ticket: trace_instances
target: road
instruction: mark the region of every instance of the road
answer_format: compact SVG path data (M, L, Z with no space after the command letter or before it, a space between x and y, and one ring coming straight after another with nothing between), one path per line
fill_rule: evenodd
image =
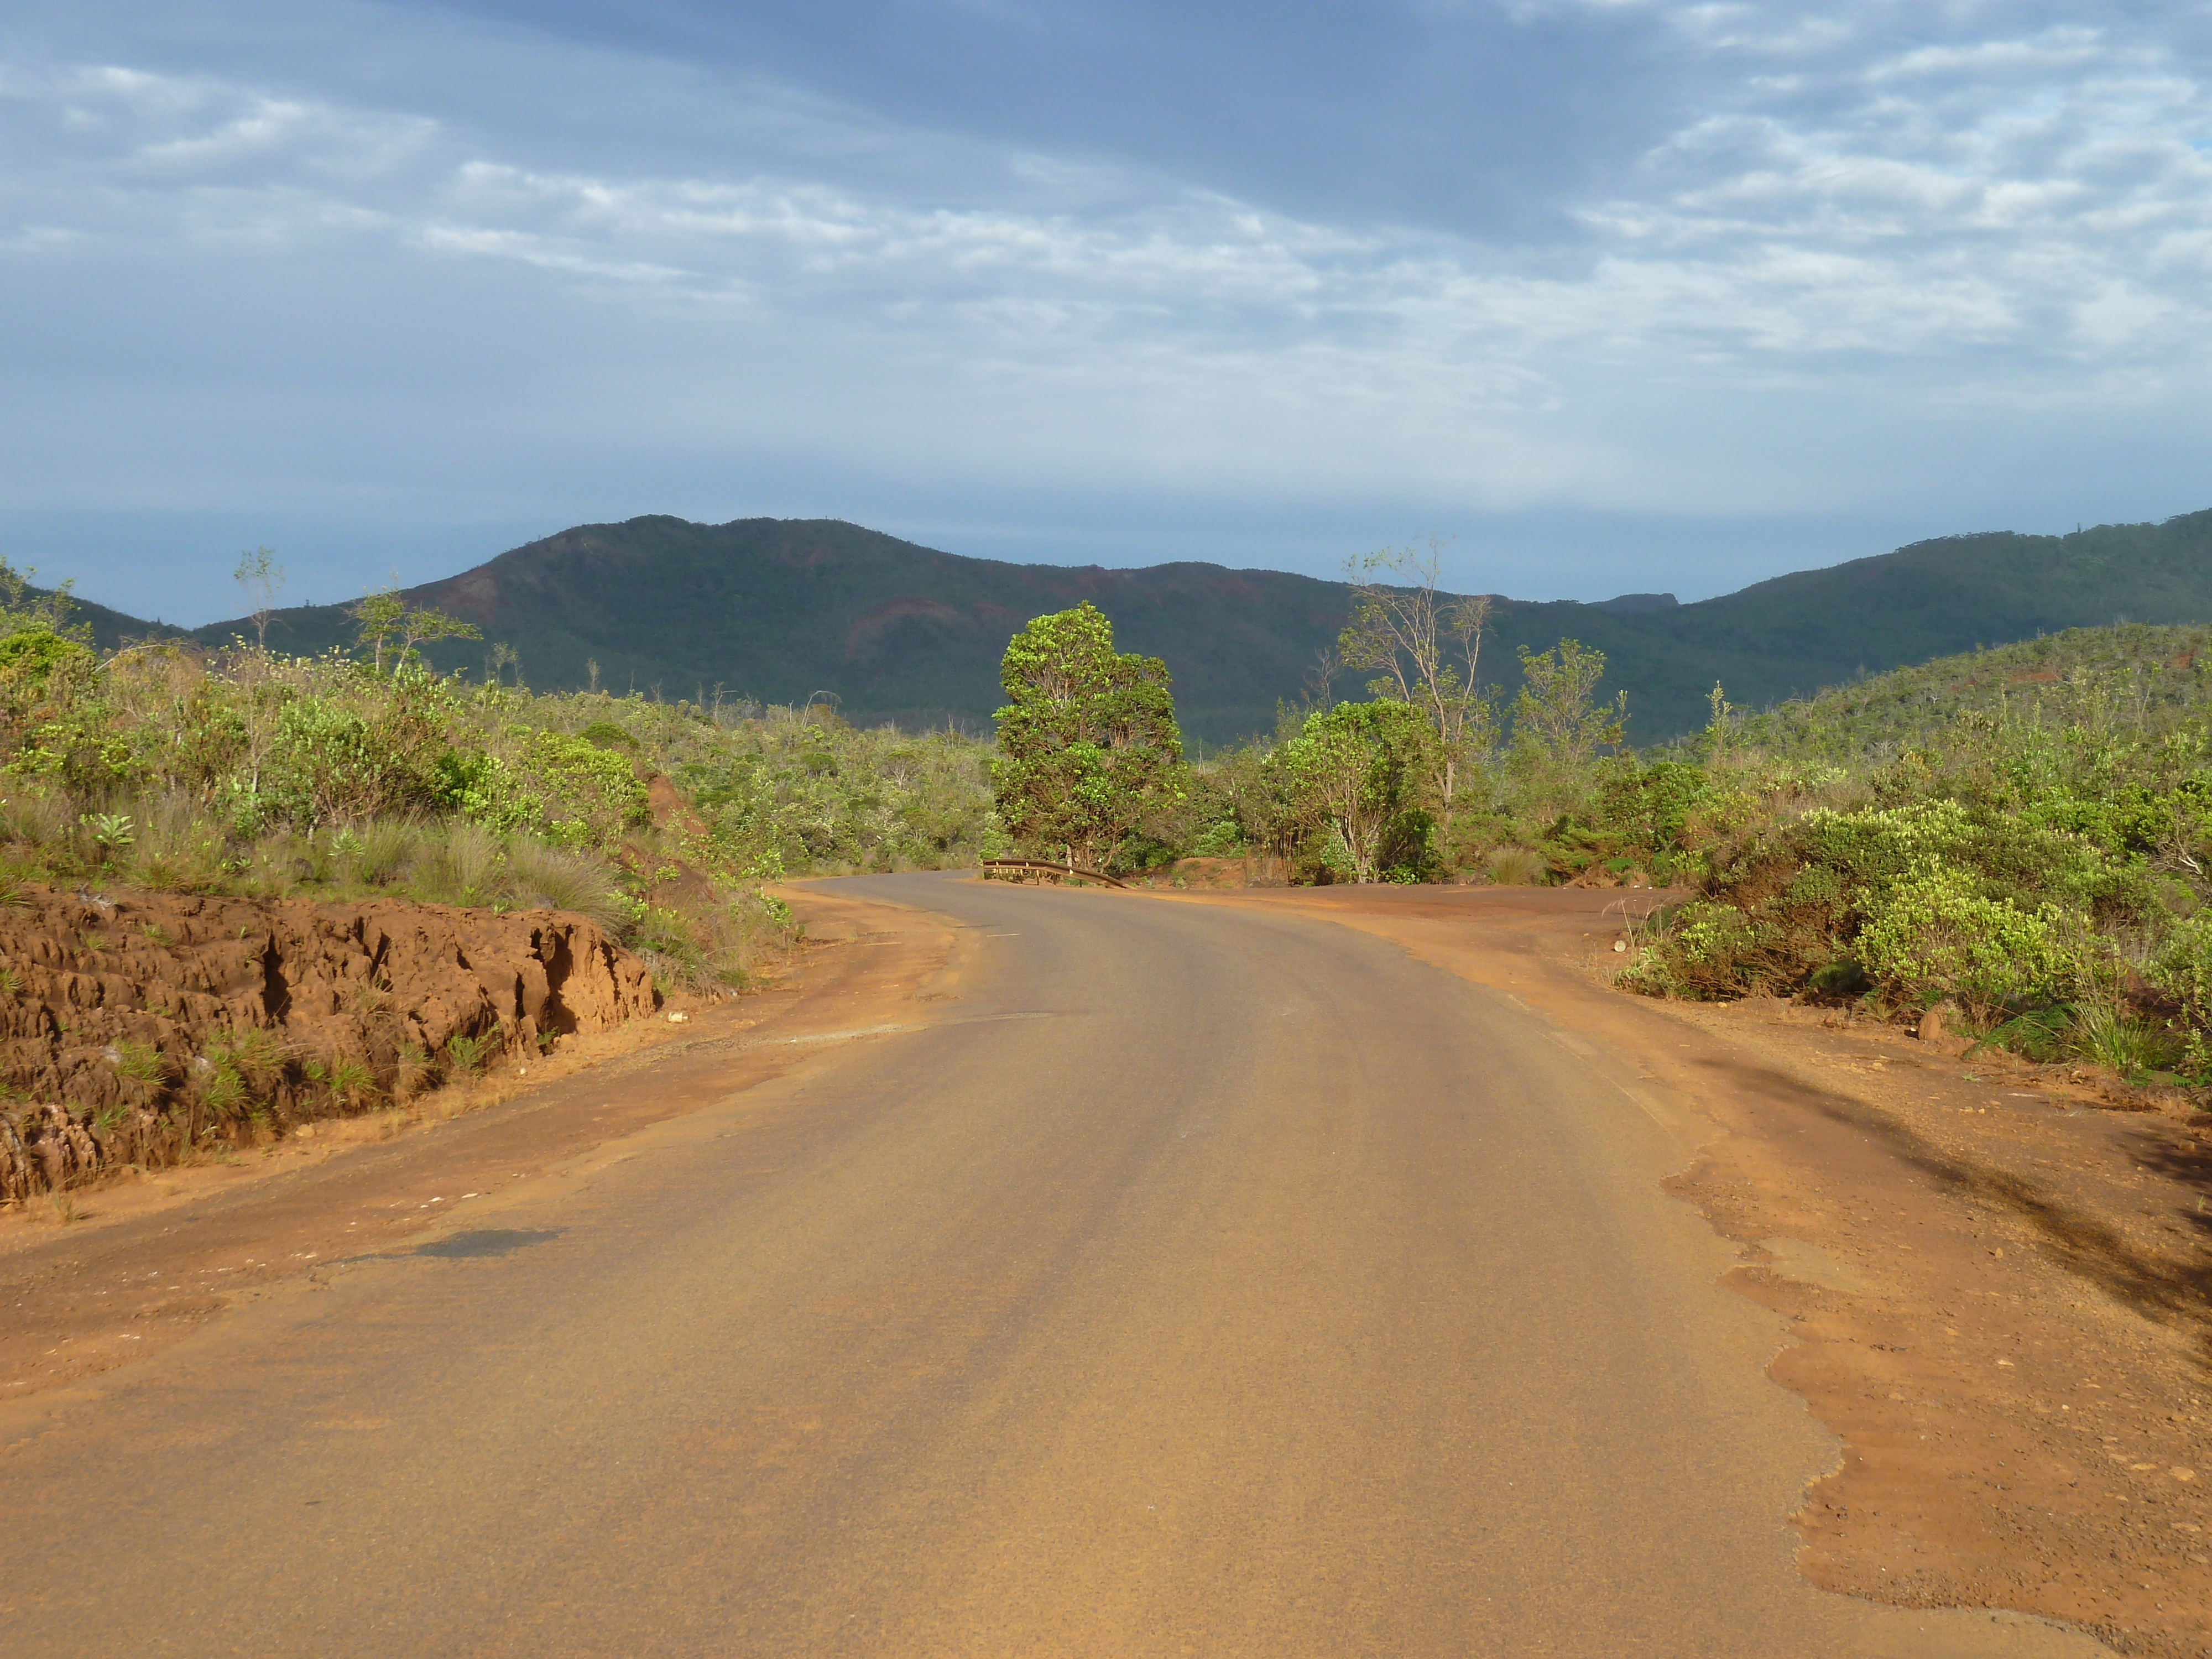
M1762 1370L1784 1334L1776 1318L1714 1284L1733 1255L1656 1183L1692 1144L1686 1122L1622 1091L1636 1068L1562 1042L1525 1011L1372 939L1310 919L1098 892L1017 890L944 876L848 884L953 917L978 935L961 993L918 1028L858 1036L726 1102L640 1136L584 1183L518 1197L434 1255L387 1253L331 1270L325 1286L261 1304L107 1383L0 1461L8 1553L0 1629L10 1656L1553 1655L2087 1655L2085 1638L2004 1616L1885 1609L1815 1591L1795 1573L1788 1516L1837 1447Z

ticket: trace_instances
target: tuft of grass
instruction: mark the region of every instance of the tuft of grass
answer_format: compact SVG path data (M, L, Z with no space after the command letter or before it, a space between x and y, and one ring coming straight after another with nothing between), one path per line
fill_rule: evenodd
M74 1195L66 1191L57 1190L46 1194L46 1204L49 1216L53 1224L66 1225L81 1219L81 1212Z
M206 1079L202 1090L202 1099L219 1119L232 1121L243 1115L249 1100L248 1088L234 1066L219 1061Z
M348 849L355 878L366 885L383 887L399 880L419 854L423 836L415 824L404 820L380 819L365 825L355 836L356 847Z
M64 850L72 840L76 828L75 815L66 799L58 795L19 794L0 801L0 840L15 842L40 853Z
M418 1044L404 1042L399 1048L395 1066L392 1087L395 1095L404 1097L415 1093L427 1083L434 1069L430 1054Z
M473 1037L458 1032L449 1036L446 1047L452 1073L456 1076L471 1075L478 1071L499 1043L501 1034L496 1029Z
M374 1075L368 1065L358 1058L341 1054L333 1057L325 1066L308 1068L312 1079L326 1090L334 1102L343 1109L358 1109L378 1093Z
M1533 849L1517 846L1504 846L1494 849L1486 862L1486 872L1492 884L1499 885L1522 886L1540 884L1549 868L1540 855Z
M116 1045L115 1067L121 1075L144 1082L158 1084L163 1080L166 1068L163 1058L158 1050L150 1044L143 1042L126 1040Z
M242 1075L252 1081L273 1081L281 1074L289 1056L287 1046L281 1036L265 1028L250 1027L231 1030L223 1043L224 1048Z
M629 916L629 907L618 890L617 872L602 860L524 837L514 837L507 843L507 871L515 894L524 904L580 914L610 933L618 933Z
M266 1115L266 1098L280 1080L291 1055L283 1039L271 1030L250 1027L231 1029L207 1047L208 1070L193 1069L202 1079L200 1095L211 1111L224 1121L259 1120Z
M416 862L410 884L416 896L427 901L465 905L483 904L495 896L494 888L505 857L501 840L480 826L465 821L453 821Z
M20 976L13 968L0 967L0 995L13 996L21 995L22 988Z
M2002 1021L1987 1031L1980 1040L2024 1055L2039 1063L2053 1062L2072 1051L2069 1034L2077 1019L2074 1010L2063 1005L2028 1010Z
M226 837L223 827L213 812L189 793L173 791L136 801L137 826L134 843L128 848L124 874L139 884L159 891L200 890L222 881Z
M2071 1034L2075 1052L2132 1080L2171 1069L2181 1062L2185 1045L2184 1039L2151 1023L2105 1005L2089 1005L2075 1012Z

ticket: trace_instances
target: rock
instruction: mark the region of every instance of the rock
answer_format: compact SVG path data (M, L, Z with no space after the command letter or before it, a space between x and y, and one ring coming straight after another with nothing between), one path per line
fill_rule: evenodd
M1945 1006L1940 1004L1925 1010L1919 1021L1917 1036L1921 1042L1932 1043L1940 1042L1946 1038Z

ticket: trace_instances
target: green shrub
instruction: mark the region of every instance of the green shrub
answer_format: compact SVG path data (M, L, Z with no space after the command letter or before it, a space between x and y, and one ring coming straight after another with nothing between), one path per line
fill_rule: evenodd
M1668 943L1677 981L1693 994L1708 997L1739 994L1750 983L1745 961L1756 945L1756 932L1750 916L1734 906L1711 901L1691 901L1676 912Z
M2174 924L2144 973L2150 983L2179 1001L2189 1034L2186 1061L2192 1074L2201 1079L2212 1078L2212 910L2203 910Z
M1922 1003L1955 997L1976 1019L1985 1021L1997 1010L2024 1002L2062 1000L2088 978L2088 965L2063 910L2048 904L2027 913L2009 902L1981 897L1972 873L1957 866L1937 863L1923 866L1891 886L1857 937L1857 954L1871 977Z
M603 750L622 749L635 751L639 748L638 740L624 728L609 720L599 720L587 724L577 735L583 741Z
M434 763L435 799L440 807L486 830L503 834L533 827L544 820L546 805L501 757L482 750L465 752L448 748Z
M43 686L58 668L90 665L96 660L94 653L83 644L47 629L35 629L13 633L0 640L0 680Z
M585 739L542 729L532 733L517 763L544 805L544 831L563 845L603 845L623 830L649 822L647 787L635 777L630 762Z

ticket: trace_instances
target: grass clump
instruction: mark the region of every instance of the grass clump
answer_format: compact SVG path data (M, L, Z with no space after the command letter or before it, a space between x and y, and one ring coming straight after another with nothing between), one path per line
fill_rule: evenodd
M1484 872L1492 884L1508 886L1529 886L1541 884L1550 874L1543 859L1532 848L1516 846L1502 846L1492 850L1484 861Z
M469 1077L477 1073L502 1043L502 1033L494 1030L473 1036L456 1032L449 1036L445 1046L449 1075L457 1078Z
M157 1085L165 1080L167 1065L161 1054L150 1044L142 1042L125 1040L115 1045L112 1063L118 1074L140 1081Z

